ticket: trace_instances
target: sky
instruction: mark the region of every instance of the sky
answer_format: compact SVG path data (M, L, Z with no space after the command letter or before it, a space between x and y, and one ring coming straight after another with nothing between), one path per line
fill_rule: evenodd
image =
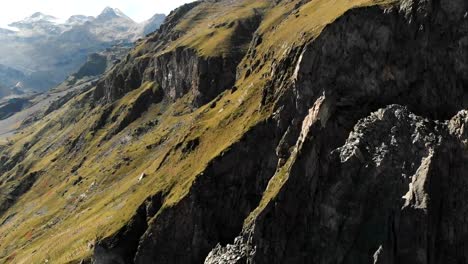
M11 0L1 4L0 13L0 27L6 27L9 23L21 20L31 15L36 12L41 12L58 18L64 20L73 15L79 15L96 16L107 6L119 9L137 22L141 22L151 17L157 13L163 13L167 14L175 8L185 3L191 2L194 0Z

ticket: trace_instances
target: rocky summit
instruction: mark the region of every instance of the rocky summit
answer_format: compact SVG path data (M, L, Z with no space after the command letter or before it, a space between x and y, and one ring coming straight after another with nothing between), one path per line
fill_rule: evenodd
M56 91L74 91L66 96L59 95L49 108L0 137L0 263L70 263L121 264L172 263L239 264L243 263L392 264L468 264L468 30L468 2L463 0L206 0L184 5L170 13L158 31L138 41L130 51L108 66L105 54L94 54L82 68ZM81 73L91 72L98 76L83 82ZM118 11L109 11L102 15L124 18ZM75 17L76 24L88 18Z

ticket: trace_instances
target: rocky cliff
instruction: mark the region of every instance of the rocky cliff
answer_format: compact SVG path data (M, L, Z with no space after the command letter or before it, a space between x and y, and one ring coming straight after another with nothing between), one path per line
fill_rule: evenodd
M22 132L0 146L0 259L8 263L67 262L112 263L455 263L468 263L466 189L468 170L468 117L467 62L468 4L463 0L404 0L398 1L344 0L284 1L199 1L183 6L170 14L159 31L138 42L133 50L92 87L78 93L48 114L25 127Z

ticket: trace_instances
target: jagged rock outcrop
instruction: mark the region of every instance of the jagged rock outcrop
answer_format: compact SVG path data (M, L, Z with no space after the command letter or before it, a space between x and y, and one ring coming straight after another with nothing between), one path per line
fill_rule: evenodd
M204 263L335 263L465 263L466 259L465 229L468 223L465 219L466 209L460 202L468 193L462 188L467 184L464 176L468 174L466 139L462 136L466 123L466 111L462 111L449 122L435 122L412 114L404 107L394 105L378 111L359 121L344 145L331 151L322 151L313 156L321 160L316 163L307 162L310 151L325 143L313 142L327 132L316 131L319 136L308 140L305 154L297 159L287 183L275 200L258 218L250 231L246 231L246 236L250 233L250 240L224 249L215 249ZM252 254L230 250L234 248L253 248ZM225 262L219 260L237 260Z
M153 59L145 58L137 58L134 64L129 65L125 63L125 68L116 70L105 80L98 85L95 96L96 99L105 98L107 102L111 102L117 99L129 91L139 88L146 81L153 81L163 89L166 99L174 101L189 93L193 94L194 100L194 105L199 106L207 103L213 99L223 91L230 88L234 85L236 73L236 62L234 58L225 58L215 57L205 58L201 57L193 50L186 48L177 48L176 50L158 56Z
M219 244L210 252L205 261L206 264L227 264L244 263L255 254L255 248L251 248L252 241L247 239L251 239L251 237L236 237L232 245L228 244L228 245L224 247Z

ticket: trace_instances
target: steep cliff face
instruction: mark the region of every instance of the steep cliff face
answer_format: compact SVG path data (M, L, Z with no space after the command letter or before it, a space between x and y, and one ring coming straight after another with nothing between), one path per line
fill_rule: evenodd
M173 52L162 55L154 60L154 75L150 77L160 83L163 90L167 93L167 97L173 101L189 93L194 97L194 105L199 106L204 105L213 99L222 92L233 87L235 81L236 71L236 67L241 57L233 58L224 58L220 57L208 58L203 58L196 54L196 52L190 49L178 48Z
M461 112L449 122L439 123L416 116L403 107L394 105L378 111L359 121L343 145L338 148L328 146L333 139L327 137L327 127L313 130L315 136L305 141L303 151L291 167L289 176L276 197L259 215L254 222L234 244L224 248L218 246L210 254L204 263L337 263L466 263L466 244L464 238L466 208L460 202L467 195L462 186L466 186L466 139L460 138L460 129L466 126L466 111Z
M0 227L0 260L16 263L87 261L93 263L458 263L468 263L466 189L468 170L468 121L467 60L468 6L464 0L416 1L319 0L309 1L199 1L172 12L159 31L140 41L132 51L91 89L80 93L0 147L0 187L14 195L2 198L2 223ZM60 242L50 245L51 237Z
M222 92L233 87L235 81L236 71L236 66L239 59L231 58L214 57L204 58L199 55L193 50L185 48L177 48L176 50L151 58L138 58L134 61L136 65L126 63L123 70L118 68L106 79L101 82L98 86L95 94L95 98L105 98L105 102L111 102L116 100L130 91L138 88L147 81L154 81L164 92L165 98L173 102L187 94L193 95L193 102L194 106L201 106L209 102ZM130 58L127 62L134 60Z

